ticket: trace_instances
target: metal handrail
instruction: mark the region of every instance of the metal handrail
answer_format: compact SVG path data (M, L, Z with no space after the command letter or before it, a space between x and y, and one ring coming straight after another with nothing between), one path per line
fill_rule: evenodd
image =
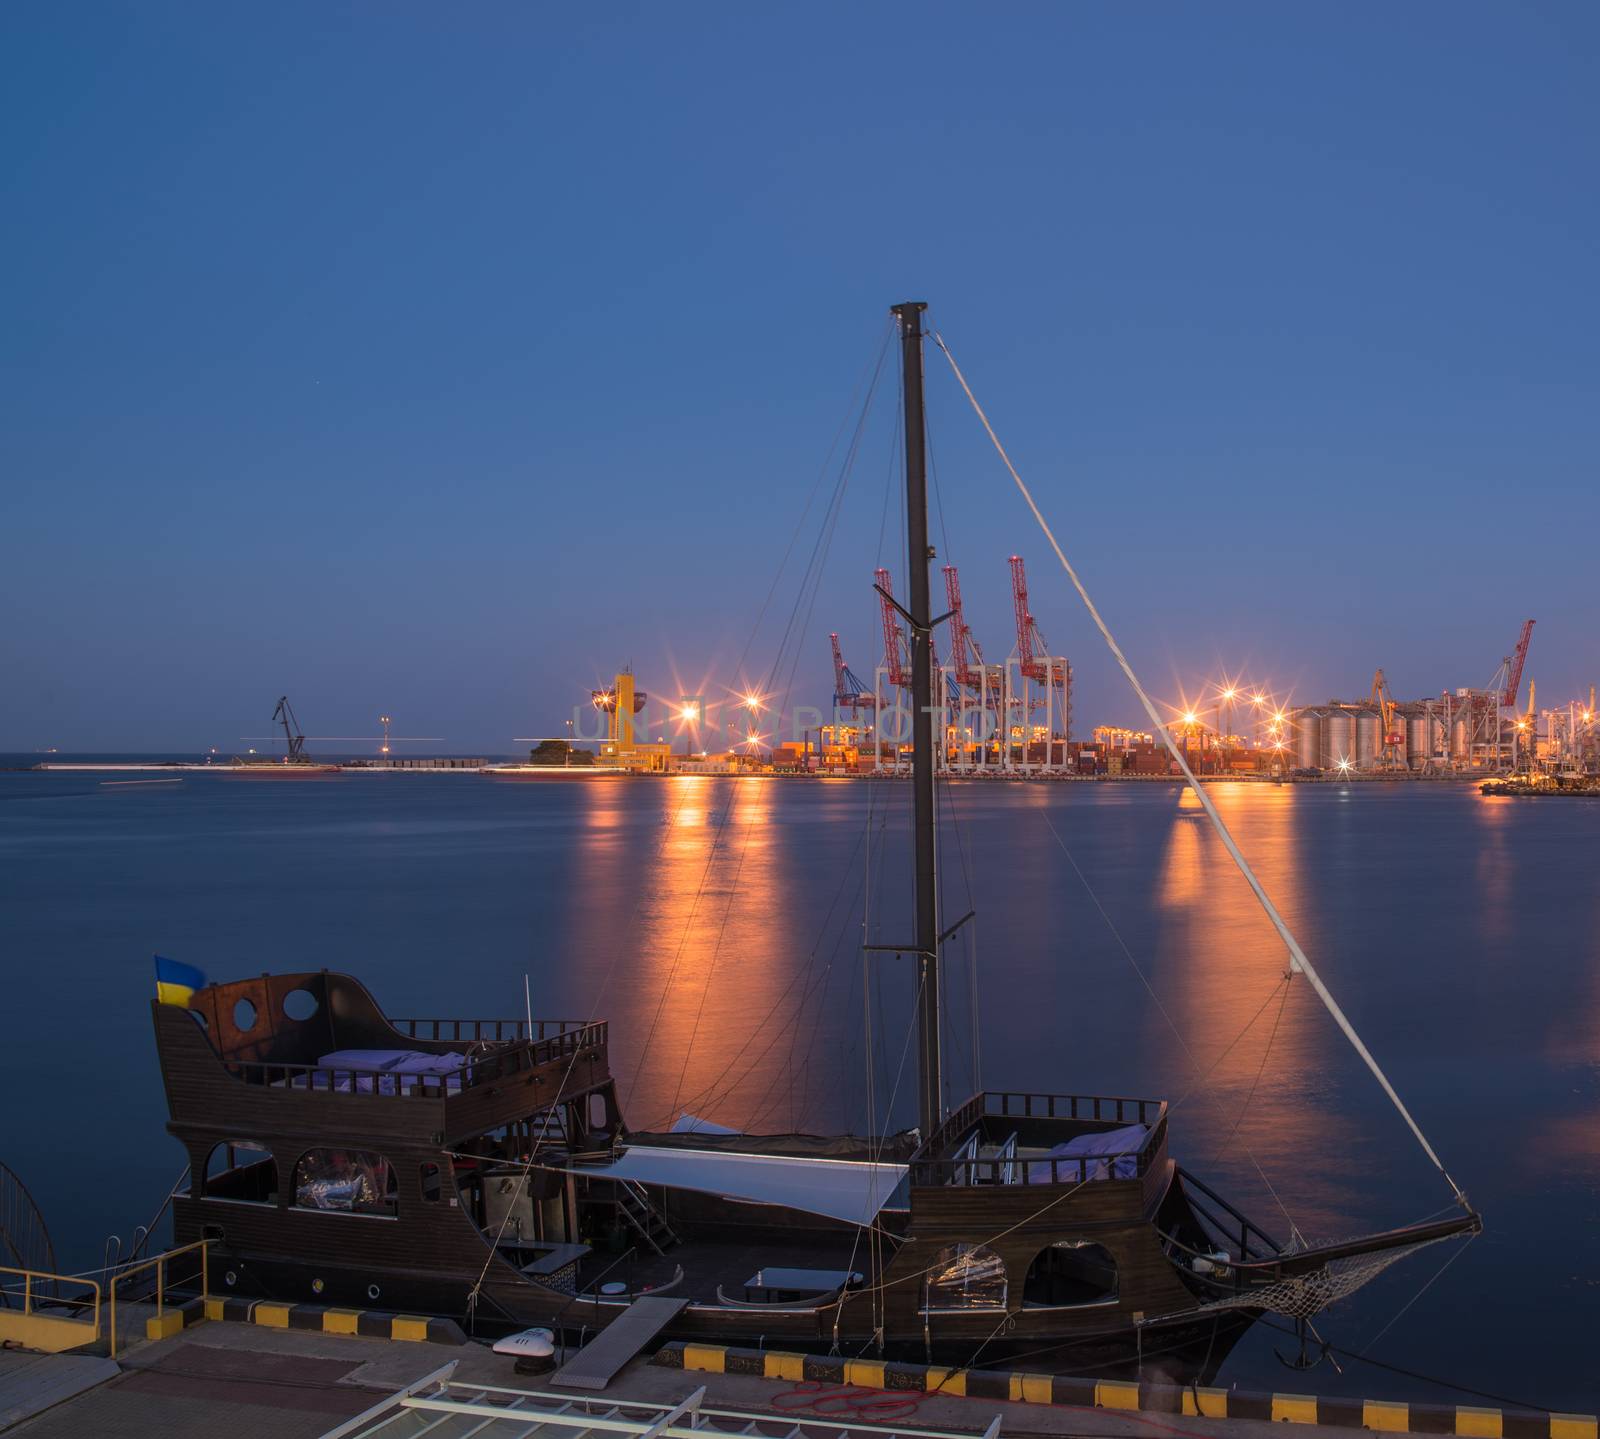
M56 1285L65 1284L78 1285L93 1292L92 1307L93 1340L99 1338L102 1286L98 1281L79 1276L8 1266L0 1266L0 1275L13 1275L23 1279L23 1315L35 1313L34 1282L39 1281ZM58 1295L48 1296L51 1303L68 1308L80 1308L89 1301L63 1299ZM0 1284L0 1289L8 1288Z
M1272 1255L1281 1254L1284 1246L1223 1197L1184 1168L1178 1165L1177 1174L1186 1191L1196 1190L1228 1213L1239 1225L1239 1243L1241 1259L1248 1257L1250 1247L1249 1238L1253 1233ZM1219 1236L1231 1240L1230 1227L1197 1200L1192 1192L1186 1194L1192 1207L1211 1223Z
M1147 1141L1140 1149L1077 1157L1017 1157L1013 1158L919 1161L912 1165L912 1183L920 1187L958 1182L969 1186L1017 1184L1080 1184L1087 1181L1093 1171L1104 1167L1108 1180L1114 1175L1113 1163L1118 1160L1132 1158L1136 1160L1135 1179L1147 1173L1152 1154ZM1001 1176L1010 1171L1016 1176L1008 1181ZM1048 1176L1040 1172L1047 1164Z
M455 1074L398 1074L344 1066L223 1059L223 1066L241 1081L296 1092L308 1090L373 1097L434 1099L546 1064L588 1046L599 1047L607 1042L608 1024L602 1021L570 1029L546 1038L515 1041L512 1048L471 1060Z
M1151 1113L1158 1119L1165 1106L1165 1101L1130 1097L1050 1094L1020 1091L986 1091L981 1097L984 1102L983 1113L987 1115L1060 1119L1089 1119L1101 1121L1152 1123Z
M1085 1183L1093 1166L1104 1165L1110 1177L1114 1160L1132 1157L1136 1160L1135 1177L1145 1176L1165 1137L1166 1101L1107 1096L1056 1095L1014 1091L994 1091L976 1095L948 1117L921 1152L934 1153L987 1116L1145 1124L1148 1130L1138 1147L1113 1154L1058 1158L1028 1157L982 1159L957 1157L912 1158L909 1165L913 1185L1030 1183L1035 1184ZM1049 1164L1048 1178L1038 1168Z
M166 1271L169 1261L196 1250L200 1250L201 1280L201 1300L209 1299L209 1239L202 1239L173 1249L131 1266L109 1279L109 1355L114 1359L117 1353L117 1288L131 1276L153 1268L156 1272L156 1303L158 1319L164 1315L166 1288Z
M438 1018L388 1018L389 1025L411 1037L437 1041L486 1040L506 1041L530 1038L529 1022L526 1018L508 1019ZM574 1019L537 1019L532 1021L534 1032L531 1037L536 1040L586 1027L595 1021ZM443 1033L447 1026L451 1032Z

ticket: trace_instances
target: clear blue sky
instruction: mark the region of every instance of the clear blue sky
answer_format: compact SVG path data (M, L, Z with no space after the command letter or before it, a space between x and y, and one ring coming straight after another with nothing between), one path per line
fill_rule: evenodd
M1600 677L1595 631L1600 11L1593 4L832 5L67 5L19 2L0 8L0 300L0 578L5 600L0 748L225 746L257 733L285 690L312 734L368 735L385 709L401 731L491 751L558 727L584 691L626 659L656 692L727 679L893 301L924 297L1136 661L1164 695L1229 665L1309 700L1364 691L1381 663L1402 698L1487 680L1527 614L1540 619L1529 669L1550 702ZM1078 666L1078 728L1137 714L944 374L930 376L942 508L934 537L962 566L971 624L993 659L1011 643L1005 556L1027 555L1042 629ZM863 446L808 631L794 698L827 701L829 629L869 671L890 413ZM793 594L750 650L763 669Z

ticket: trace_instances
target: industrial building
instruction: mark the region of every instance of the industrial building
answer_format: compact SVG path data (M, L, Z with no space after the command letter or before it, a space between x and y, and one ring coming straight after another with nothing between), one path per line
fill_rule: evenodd
M611 688L594 690L590 695L594 708L607 716L607 736L600 744L600 764L642 772L665 772L671 751L670 744L640 739L636 733L636 717L646 709L649 696L637 687L630 667L625 667L615 675Z
M1368 697L1300 707L1291 713L1288 724L1295 768L1337 773L1365 772L1482 774L1551 766L1567 772L1591 772L1596 766L1595 710L1592 691L1587 706L1576 701L1555 710L1536 711L1534 687L1530 680L1526 711L1518 708L1518 698L1534 622L1525 621L1514 651L1503 659L1491 683L1481 688L1456 688L1422 700L1395 701L1382 670L1376 672Z

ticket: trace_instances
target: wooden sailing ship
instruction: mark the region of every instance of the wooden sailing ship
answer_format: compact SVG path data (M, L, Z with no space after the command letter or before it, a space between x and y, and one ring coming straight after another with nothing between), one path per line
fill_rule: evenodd
M679 1299L664 1333L701 1341L874 1353L960 1364L1025 1355L1040 1368L1069 1359L1075 1368L1183 1350L1213 1371L1243 1327L1266 1309L1304 1320L1411 1248L1477 1230L1475 1212L1331 1245L1280 1244L1170 1156L1168 1107L1160 1099L985 1091L946 1111L941 1102L939 920L936 887L930 607L922 413L922 305L894 306L902 344L913 676L916 894L913 935L897 949L916 958L920 1125L905 1134L875 1138L736 1134L695 1123L663 1135L628 1129L608 1062L608 1026L588 1021L389 1019L358 979L328 971L265 976L199 988L182 1004L156 1002L152 1011L174 1134L188 1151L191 1182L172 1202L177 1243L211 1240L213 1283L238 1295L457 1316L488 1332L543 1324L578 1338L610 1323L642 1297Z

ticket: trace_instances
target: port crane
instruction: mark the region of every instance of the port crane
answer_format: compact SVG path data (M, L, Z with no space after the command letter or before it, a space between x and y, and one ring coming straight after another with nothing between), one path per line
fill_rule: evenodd
M1064 658L1050 656L1047 645L1030 610L1023 557L1013 554L1009 559L1011 575L1017 640L1018 670L1023 680L1040 684L1043 692L1042 699L1030 697L1026 682L1020 686L1021 698L1012 700L1020 712L1025 766L1033 711L1042 705L1046 711L1046 765L1051 764L1054 749L1053 726L1058 719L1063 740L1070 735L1070 663Z
M1011 572L1016 626L1019 667L1023 676L1036 682L1049 682L1060 686L1068 680L1069 666L1065 659L1049 659L1046 643L1029 608L1027 585L1023 557L1014 554L1009 560Z
M1529 618L1524 623L1514 653L1501 662L1505 677L1505 685L1501 702L1505 708L1515 710L1517 696L1531 639L1531 632L1536 620Z
M977 692L983 688L983 675L971 662L974 656L980 668L983 663L982 650L966 625L957 568L953 565L945 565L942 570L945 580L947 598L950 615L950 629L952 672L955 683L962 689Z
M1006 707L1006 666L986 664L981 647L966 622L958 572L955 565L945 565L943 569L950 622L951 667L950 680L958 704L962 693L972 698L985 717L976 734L980 750L987 746L990 739L1000 734L1003 723L1001 717ZM966 706L962 705L962 724L968 725Z
M1406 762L1403 756L1406 735L1399 729L1398 708L1387 683L1385 672L1380 666L1375 672L1372 684L1370 703L1379 711L1382 735L1380 767L1386 769L1405 769Z
M874 703L873 697L845 662L843 658L838 634L833 632L830 636L835 682L833 701L836 711L871 709Z
M909 686L910 679L906 661L904 637L892 595L892 578L888 569L880 567L874 571L875 587L879 593L884 639L884 652L883 667L889 683L894 687L903 689Z
M287 747L287 757L290 762L302 760L305 741L305 736L301 730L287 696L280 696L272 717L271 724L281 725L284 731Z

